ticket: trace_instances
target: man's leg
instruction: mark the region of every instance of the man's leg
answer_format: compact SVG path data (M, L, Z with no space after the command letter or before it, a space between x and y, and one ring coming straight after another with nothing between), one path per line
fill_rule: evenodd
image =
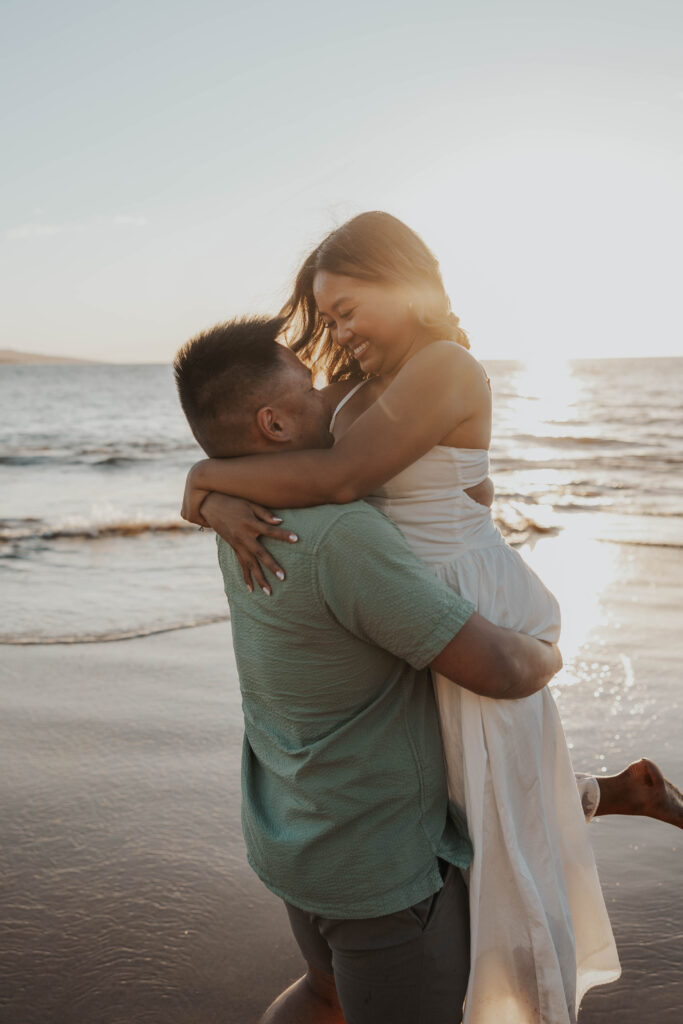
M292 931L310 970L271 1005L259 1024L391 1024L460 1024L469 971L469 912L467 888L459 870L442 862L443 887L436 894L402 911L378 918L342 920L325 919L286 904Z
M631 764L622 772L612 776L598 776L597 780L600 788L600 795L596 812L597 816L611 814L638 815L648 816L668 823L683 829L683 795L672 783L665 779L659 768L649 759L644 758Z
M401 912L384 917L357 921L335 921L317 918L319 931L330 947L335 980L341 1006L348 1024L460 1024L469 973L469 915L467 890L460 871L449 866L443 888L431 897Z
M307 973L277 997L260 1020L258 1024L346 1024L338 999L333 976L308 965Z

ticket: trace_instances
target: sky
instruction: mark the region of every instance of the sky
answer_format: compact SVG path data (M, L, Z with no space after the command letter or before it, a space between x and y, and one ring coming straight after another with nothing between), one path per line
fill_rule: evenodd
M678 0L446 0L347 0L343 5L310 0L193 1L165 0L0 0L0 125L3 142L0 197L0 348L123 362L164 362L193 333L236 314L276 312L286 298L298 265L326 233L363 209L386 209L417 230L437 256L454 308L481 358L543 359L683 354L679 309L683 228L683 7Z

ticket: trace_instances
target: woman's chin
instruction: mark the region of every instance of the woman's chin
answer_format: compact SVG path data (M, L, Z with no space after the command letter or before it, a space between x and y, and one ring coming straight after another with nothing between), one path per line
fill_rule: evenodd
M360 358L356 357L361 370L365 373L371 373L375 375L381 374L383 370L383 360L377 357L377 353L370 350L361 354Z

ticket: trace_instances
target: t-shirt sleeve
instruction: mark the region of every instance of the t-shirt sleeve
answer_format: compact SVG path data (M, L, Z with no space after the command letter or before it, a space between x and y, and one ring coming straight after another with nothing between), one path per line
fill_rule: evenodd
M385 516L368 506L359 504L345 509L328 529L319 544L316 560L316 571L321 595L328 609L340 624L357 637L389 651L418 669L424 668L441 652L474 612L475 606L445 585L412 551L397 526Z

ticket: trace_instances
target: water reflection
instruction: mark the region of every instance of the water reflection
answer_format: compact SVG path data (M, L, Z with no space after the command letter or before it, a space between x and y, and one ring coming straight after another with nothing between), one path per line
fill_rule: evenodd
M566 360L556 358L535 360L531 363L519 364L511 374L509 389L516 399L513 405L504 404L501 410L501 425L517 435L525 434L533 437L556 436L562 433L562 425L576 418L574 411L582 394L581 380L576 368Z
M609 610L604 598L606 588L615 581L620 560L618 547L597 540L589 522L577 520L571 524L571 534L564 531L559 537L526 545L520 550L523 556L558 598L562 611L562 630L561 645L566 666L558 680L565 685L572 682L572 667L583 645L587 643L592 632L608 622Z

